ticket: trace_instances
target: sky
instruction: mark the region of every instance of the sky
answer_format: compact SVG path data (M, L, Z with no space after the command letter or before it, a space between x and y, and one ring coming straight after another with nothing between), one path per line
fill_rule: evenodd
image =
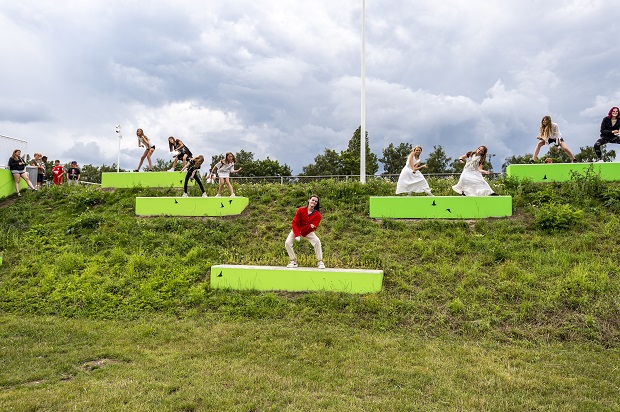
M361 122L361 54L362 0L156 0L0 0L0 134L28 142L27 153L41 152L50 158L96 165L116 163L120 152L120 167L133 170L143 152L138 146L135 130L140 127L156 146L153 158L170 159L167 136L179 137L195 153L206 157L243 150L254 153L256 159L274 158L297 174L327 148L342 151ZM422 160L439 144L452 159L485 144L498 171L505 157L533 152L542 116L551 115L573 153L597 140L601 121L611 107L620 105L620 19L613 3L594 0L420 0L413 2L390 0L365 0L366 124L371 149L380 158L388 144L408 143L423 146ZM13 141L4 139L0 149L10 155ZM120 124L122 140L115 131Z

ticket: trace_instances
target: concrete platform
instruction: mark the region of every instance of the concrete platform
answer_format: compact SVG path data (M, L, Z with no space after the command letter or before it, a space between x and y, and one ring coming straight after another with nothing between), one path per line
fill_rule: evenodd
M584 175L589 171L595 174L600 174L601 180L614 181L620 180L620 163L612 162L603 163L599 162L597 163L572 163L530 164L514 164L506 166L506 176L522 179L527 179L536 182L562 182L569 181L573 173L580 175Z
M381 291L383 276L383 270L341 269L329 268L323 269L302 267L291 269L285 267L273 266L216 265L215 265L211 269L211 288L218 289L301 292L303 291L326 291L350 293L356 294L377 293Z
M210 197L206 198L198 197L136 197L136 215L145 216L222 216L239 215L249 205L249 199L245 197Z
M128 188L141 186L144 187L160 187L165 188L169 187L182 188L184 183L186 172L179 172L174 172L106 172L102 173L101 188Z
M389 196L382 197L370 197L370 218L404 218L465 219L512 216L512 196L506 196Z

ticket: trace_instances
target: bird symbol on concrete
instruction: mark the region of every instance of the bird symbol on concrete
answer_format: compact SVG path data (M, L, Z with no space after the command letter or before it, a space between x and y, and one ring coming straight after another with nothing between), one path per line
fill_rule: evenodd
M547 180L547 176L545 175L544 174L543 180Z
M451 209L449 208L447 208L446 211L449 211L447 212L451 213Z
M175 204L178 204L178 202L175 198L174 200Z
M229 204L232 204L233 200L231 200L233 199L229 200Z
M224 206L222 202L221 204L221 208L224 208Z
M435 200L433 200L432 205L432 206L436 206L436 204Z
M222 272L221 270L218 276L217 274L217 277L222 277Z

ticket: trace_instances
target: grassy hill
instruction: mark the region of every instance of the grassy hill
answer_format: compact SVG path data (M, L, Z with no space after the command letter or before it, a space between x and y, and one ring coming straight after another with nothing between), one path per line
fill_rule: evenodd
M218 365L217 373L244 384L243 390L218 383L211 387L192 385L193 391L174 401L176 395L140 398L157 410L341 410L545 410L560 405L567 410L603 410L620 406L612 393L595 386L568 399L547 392L564 387L559 377L533 391L524 380L478 392L460 381L458 369L466 380L488 379L489 374L467 363L468 356L478 361L495 353L502 371L507 352L527 357L545 356L569 369L585 367L590 378L619 382L618 367L599 375L581 363L598 370L608 361L617 362L620 337L620 286L617 235L620 231L620 185L587 175L562 184L538 184L501 179L491 182L497 193L513 196L513 217L461 221L429 220L376 220L368 218L368 196L392 195L396 184L380 180L361 183L328 181L293 185L261 184L237 185L235 192L250 199L250 206L238 217L215 218L135 217L135 197L178 194L178 190L141 188L110 191L84 187L55 187L0 202L0 333L0 345L11 348L16 335L24 342L23 361L10 356L3 358L0 405L11 406L37 378L58 384L64 374L88 380L83 365L94 359L107 359L107 374L139 355L132 351L138 343L121 332L141 336L146 345L167 347L174 342L200 364L206 358ZM319 194L324 217L319 231L327 267L384 269L384 291L364 296L328 293L269 293L210 290L208 279L211 264L285 265L288 260L283 246L294 212L313 193ZM40 340L64 347L68 357L42 370L35 358ZM87 398L85 403L123 410L118 388L107 398ZM302 267L315 265L310 243L300 242L298 256ZM379 376L381 395L368 389L360 399L348 384L362 386ZM429 180L435 195L449 195L453 179ZM533 363L530 380L545 370L556 376L546 363ZM50 409L63 404L63 389L54 389ZM491 395L492 390L510 391L516 390L504 403ZM293 357L302 364L315 363L316 368L292 371ZM176 386L179 370L172 373L159 384ZM214 354L204 342L223 344L227 351ZM199 397L199 391L229 393L229 397ZM164 358L191 371L193 362ZM265 388L260 379L283 386L281 390ZM415 351L426 360L422 366L409 356ZM575 359L573 355L586 349L593 357ZM407 395L402 395L396 382L411 386ZM245 359L244 367L230 369L234 360ZM87 345L65 343L65 339L91 342ZM273 371L289 370L288 380ZM267 336L274 348L258 343ZM308 402L318 396L326 400L324 404ZM141 410L129 400L127 410ZM202 356L190 349L202 346ZM259 365L266 377L249 365ZM29 408L42 406L32 399ZM242 347L227 338L237 337ZM437 388L424 379L437 380ZM478 354L477 344L487 348ZM297 393L303 385L308 393Z

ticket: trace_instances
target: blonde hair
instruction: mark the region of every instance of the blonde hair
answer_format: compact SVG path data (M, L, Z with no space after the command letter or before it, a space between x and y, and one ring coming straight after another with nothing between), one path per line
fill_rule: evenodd
M553 132L552 123L551 117L547 115L543 117L541 121L540 132L540 137L541 137L546 141L548 141L549 137L551 136ZM546 118L548 121L546 125L543 124L543 122Z
M193 161L194 165L195 168L199 168L201 166L204 161L204 157L203 155L199 155L191 159Z

